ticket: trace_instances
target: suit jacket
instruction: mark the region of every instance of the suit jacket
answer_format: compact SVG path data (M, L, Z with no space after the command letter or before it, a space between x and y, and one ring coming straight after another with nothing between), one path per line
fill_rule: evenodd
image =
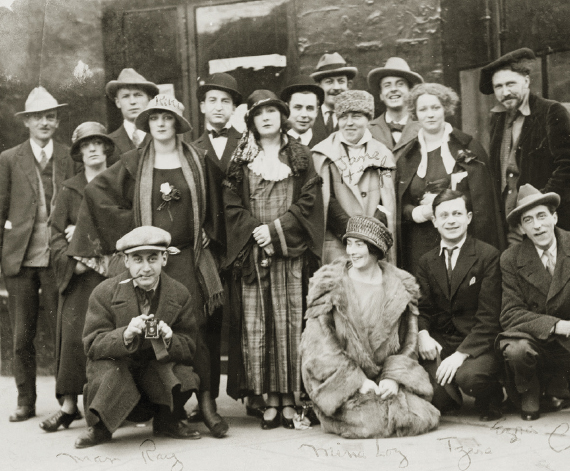
M107 167L109 167L119 160L120 155L125 153L136 148L136 147L128 135L125 129L123 123L118 129L108 135L113 141L115 145L115 149L113 155L107 159ZM151 138L149 133L147 133L140 146L142 148L149 142Z
M499 318L501 307L501 274L499 262L500 252L495 248L477 239L468 236L460 251L455 267L453 271L451 289L448 289L447 271L444 256L439 254L440 246L420 257L418 268L417 279L421 289L419 326L419 330L426 330L431 333L436 332L444 335L459 334L464 338L457 350L475 357L492 350L494 342L500 331Z
M417 136L420 126L418 122L410 119L408 121L404 127L399 141L394 145L392 134L386 122L385 113L384 113L369 123L369 129L373 137L377 140L381 142L393 152L395 162L397 161L406 145Z
M561 197L561 204L558 210L559 219L558 226L565 230L570 230L570 115L561 103L541 98L530 92L529 99L530 115L525 118L515 156L520 173L517 187L529 183L543 192L557 192ZM506 116L505 112L493 114L491 122L491 135L490 150L491 170L498 194L500 194L501 177L500 160L501 143Z
M507 249L501 257L503 295L500 322L504 331L501 337L527 338L545 340L549 338L551 329L560 320L570 320L570 233L556 228L555 232L557 241L557 259L552 281L549 280L545 269L531 240L525 237L522 242ZM570 342L561 338L559 340L570 349Z
M317 116L314 124L312 129L313 133L313 137L310 143L309 147L311 148L315 145L326 139L330 134L326 130L324 118L322 113L322 109L323 108L319 107ZM338 129L338 125L337 127L336 131Z
M35 158L29 139L23 143L7 150L0 155L0 258L2 272L8 276L15 276L20 270L34 226L40 188L36 170ZM72 177L75 172L74 162L69 156L69 148L59 143L54 141L53 161L54 167L54 193L52 202L45 202L53 207L58 192L64 180Z

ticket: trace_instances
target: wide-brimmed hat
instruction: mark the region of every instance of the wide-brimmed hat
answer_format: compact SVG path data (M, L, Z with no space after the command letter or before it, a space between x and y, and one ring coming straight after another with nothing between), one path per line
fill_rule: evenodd
M38 86L31 91L25 103L25 110L20 112L15 113L15 116L24 116L28 114L37 113L67 106L67 104L59 104L55 98L42 86Z
M335 113L337 117L341 117L344 114L350 112L362 113L368 115L369 119L372 119L374 115L374 97L369 93L362 90L347 90L338 95L335 100Z
M345 75L350 80L354 78L358 73L358 69L355 67L349 67L346 62L339 53L336 52L331 54L325 54L320 58L314 73L309 75L317 82L325 78L333 76Z
M73 160L81 162L82 160L80 149L81 144L85 139L97 137L106 142L110 147L109 153L113 152L115 146L113 140L107 136L107 131L104 125L97 122L84 122L75 129L72 135L72 144L70 154Z
M519 225L521 216L524 212L538 205L551 205L557 208L560 203L560 197L557 193L551 192L544 194L530 184L525 184L520 187L518 193L516 205L515 209L510 212L507 217L507 222L512 226Z
M493 76L496 71L514 63L524 60L535 60L536 56L532 50L528 48L521 48L514 51L512 51L502 56L481 69L480 74L479 89L481 93L488 95L494 94L494 91L492 81Z
M134 229L125 235L116 242L116 251L128 254L136 251L149 250L157 250L166 251L171 243L171 234L163 229L153 226L141 226Z
M321 87L317 85L311 77L307 75L298 75L290 80L286 86L280 93L280 98L287 104L290 100L291 96L295 93L306 91L316 94L319 103L324 103L324 91Z
M173 113L178 123L177 134L182 134L191 130L193 128L183 114L185 108L183 104L170 95L158 94L149 102L145 110L138 115L135 120L135 124L137 128L145 132L149 133L150 131L148 124L150 114L154 111L169 111Z
M364 240L370 243L382 251L383 254L387 254L393 244L393 238L391 233L383 223L374 217L357 215L350 218L348 222L345 235L343 237L343 242L350 237Z
M256 90L247 98L247 107L248 109L245 118L247 123L250 123L255 110L263 106L275 106L287 117L289 116L290 112L288 105L277 97L277 96L274 92L267 90Z
M160 92L157 85L147 80L132 68L125 68L120 73L117 80L113 80L107 83L105 90L107 95L111 100L115 99L117 92L120 88L127 88L131 86L143 89L152 98Z
M390 57L386 62L385 66L383 67L376 68L370 71L367 77L368 84L374 96L378 96L380 92L380 83L382 78L390 76L397 77L401 77L407 80L410 84L410 88L424 81L421 75L411 70L407 62L403 58L397 57Z
M208 77L205 82L198 87L196 94L199 102L204 101L207 91L215 89L227 92L231 95L235 106L239 106L242 102L243 98L241 94L238 90L237 82L234 77L226 73L217 73Z

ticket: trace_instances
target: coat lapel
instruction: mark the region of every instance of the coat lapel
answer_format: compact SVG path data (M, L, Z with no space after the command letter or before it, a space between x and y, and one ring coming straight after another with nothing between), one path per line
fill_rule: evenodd
M388 126L385 120L385 113L384 113L371 122L369 126L374 138L378 140L388 147L391 151L394 146L393 139L390 131Z
M429 267L441 290L449 299L449 292L447 276L447 271L443 256L439 256L439 247L435 249L434 248L433 253Z
M570 280L570 236L557 230L556 232L558 248L557 255L557 262L548 294L547 302L557 295L566 285Z
M407 189L413 177L416 173L421 160L421 156L419 152L412 152L412 148L417 144L417 141L412 141L407 145L411 146L402 154L402 156L398 161L399 180L398 189L398 201L401 201L403 195Z
M172 293L176 290L173 286L173 280L163 272L161 275L160 299L155 316L158 320L164 321L167 325L171 326L174 320L175 310L171 308L174 302Z
M225 173L229 165L233 153L237 147L242 135L242 134L233 127L230 127L228 138L224 152L220 161L220 167Z
M473 240L469 236L460 251L457 261L452 274L452 280L449 299L452 299L461 283L462 283L469 270L476 261L476 254Z
M127 326L132 318L140 315L138 304L132 280L124 281L131 278L128 271L123 274L115 292L112 302L112 309L115 315L116 325L118 327Z
M546 298L548 295L551 283L546 274L545 269L532 242L527 238L525 238L522 243L521 249L517 258L517 263L519 267L519 272L524 279L543 293Z
M37 178L35 157L33 153L31 145L29 140L21 145L18 151L19 156L16 159L17 162L21 170L26 176L29 181L30 186L33 190L35 195L37 196L39 191L39 183Z
M393 151L394 153L405 146L411 141L417 137L419 129L419 124L415 121L411 121L410 117L409 120L403 129L401 136L398 142L394 146Z

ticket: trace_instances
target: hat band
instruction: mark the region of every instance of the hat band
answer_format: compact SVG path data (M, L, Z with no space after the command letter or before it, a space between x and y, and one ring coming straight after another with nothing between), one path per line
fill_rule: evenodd
M322 66L316 70L317 73L320 72L335 70L347 67L346 63L337 63L335 64L330 64Z

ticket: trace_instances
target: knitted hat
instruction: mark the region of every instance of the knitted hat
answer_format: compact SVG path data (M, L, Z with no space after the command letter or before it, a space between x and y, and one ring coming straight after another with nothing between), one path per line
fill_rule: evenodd
M507 216L507 220L510 225L515 226L519 224L523 213L532 208L539 205L551 205L557 208L560 204L560 197L557 193L551 192L544 194L528 183L520 187L517 198L516 207Z
M147 108L138 115L135 120L135 124L137 128L149 134L150 130L148 123L151 112L169 111L172 112L178 124L177 134L182 134L193 129L188 120L183 115L185 108L183 104L170 95L158 94L148 103Z
M360 90L348 90L336 96L335 103L335 114L339 117L349 112L356 112L366 114L371 120L374 115L374 98L370 93Z
M117 241L116 246L116 250L127 254L137 251L148 250L155 250L166 251L171 242L171 237L170 233L160 228L152 226L141 226L132 230Z
M393 244L393 239L391 234L384 224L374 217L362 216L354 216L349 219L345 235L343 237L343 241L350 237L360 239L370 243L382 251L383 254L387 254Z

